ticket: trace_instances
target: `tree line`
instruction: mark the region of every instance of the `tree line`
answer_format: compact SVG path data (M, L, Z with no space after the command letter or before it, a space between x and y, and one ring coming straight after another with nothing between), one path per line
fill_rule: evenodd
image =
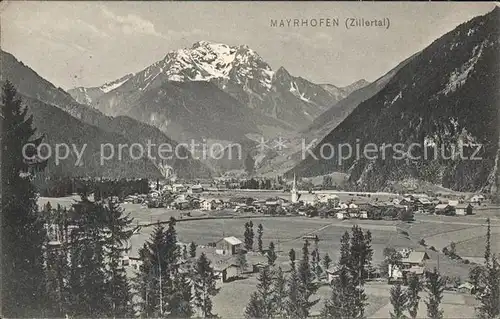
M148 179L120 179L116 180L87 178L67 177L54 177L50 178L35 178L34 183L41 196L48 197L62 197L80 193L84 191L88 193L94 193L94 198L98 200L102 198L106 198L116 196L122 199L129 195L140 194L147 194L149 191L149 183Z

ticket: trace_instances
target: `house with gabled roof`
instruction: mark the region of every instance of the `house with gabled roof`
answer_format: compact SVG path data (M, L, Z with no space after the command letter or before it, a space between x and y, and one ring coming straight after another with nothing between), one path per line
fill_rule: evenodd
M239 239L233 236L229 236L231 237L226 237L221 239L215 243L216 249L216 253L222 255L235 255L238 253L240 249L243 249L243 242Z

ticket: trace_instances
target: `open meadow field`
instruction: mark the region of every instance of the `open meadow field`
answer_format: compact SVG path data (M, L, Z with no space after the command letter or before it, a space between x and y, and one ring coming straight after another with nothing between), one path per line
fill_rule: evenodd
M441 254L441 249L455 241L457 253L463 257L483 257L486 230L485 223L486 216L491 218L492 231L492 250L499 253L498 244L500 232L500 220L495 208L479 210L474 216L453 216L415 215L415 221L408 223L396 221L352 220L344 220L287 216L274 217L254 215L249 218L236 215L233 211L208 212L191 210L191 217L209 217L213 219L180 219L181 211L160 208L152 209L136 204L123 204L122 208L134 218L136 223L145 224L157 221L166 221L173 216L178 220L176 228L180 242L189 243L193 241L199 246L197 253L206 252L207 256L214 255L213 248L207 247L209 243L214 242L226 236L235 236L243 240L244 224L251 220L256 234L258 223L264 226L263 243L265 249L272 240L275 244L278 255L277 264L286 269L288 265L288 251L293 248L300 260L304 235L318 235L319 239L318 247L322 258L327 252L335 263L338 259L340 241L341 235L356 223L365 231L369 230L372 234L373 264L376 268L383 259L382 252L385 247L393 247L397 249L410 248L427 252L430 257L426 264L427 269L437 268L444 274L451 277L458 276L464 281L468 276L470 266ZM254 274L247 278L223 284L220 292L214 299L215 311L224 318L240 318L250 295L256 288L256 279ZM379 283L369 283L366 288L370 303L366 312L368 318L387 318L391 309L389 301L390 286ZM474 316L474 299L468 295L446 292L444 300L445 317ZM131 241L132 249L129 255L134 256L151 234L153 227L142 227L139 233L132 236ZM53 206L59 204L69 207L78 197L69 197L60 199L40 199L40 205L49 200ZM317 296L322 299L314 308L312 312L319 312L331 289L326 285L319 290ZM252 197L265 198L279 195L271 192L252 192ZM420 315L425 315L425 304L421 303ZM247 191L232 196L249 196ZM418 244L421 239L425 240L426 246ZM429 249L433 245L437 251ZM315 246L311 242L311 249Z

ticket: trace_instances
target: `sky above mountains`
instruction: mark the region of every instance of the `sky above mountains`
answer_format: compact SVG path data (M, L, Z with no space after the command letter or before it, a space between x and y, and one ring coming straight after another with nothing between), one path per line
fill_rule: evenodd
M195 41L205 40L233 45L247 44L275 69L284 66L291 74L304 77L314 82L344 86L363 78L373 81L414 53L424 48L440 36L475 16L487 13L494 8L495 3L440 3L420 2L388 3L272 2L91 2L70 2L60 1L38 2L5 1L1 3L1 47L12 54L57 86L67 89L78 86L97 86L132 72L137 72L165 56L168 51L192 46ZM271 20L292 19L322 19L339 19L340 27L271 27ZM348 18L380 19L389 18L389 29L371 27L346 29L343 22Z

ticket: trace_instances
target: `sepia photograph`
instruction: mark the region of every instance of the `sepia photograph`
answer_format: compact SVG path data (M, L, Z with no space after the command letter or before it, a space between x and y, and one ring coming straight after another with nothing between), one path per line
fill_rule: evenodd
M179 318L264 319L351 318L431 319L456 318L500 319L500 2L154 1L5 1L0 4L0 318Z

